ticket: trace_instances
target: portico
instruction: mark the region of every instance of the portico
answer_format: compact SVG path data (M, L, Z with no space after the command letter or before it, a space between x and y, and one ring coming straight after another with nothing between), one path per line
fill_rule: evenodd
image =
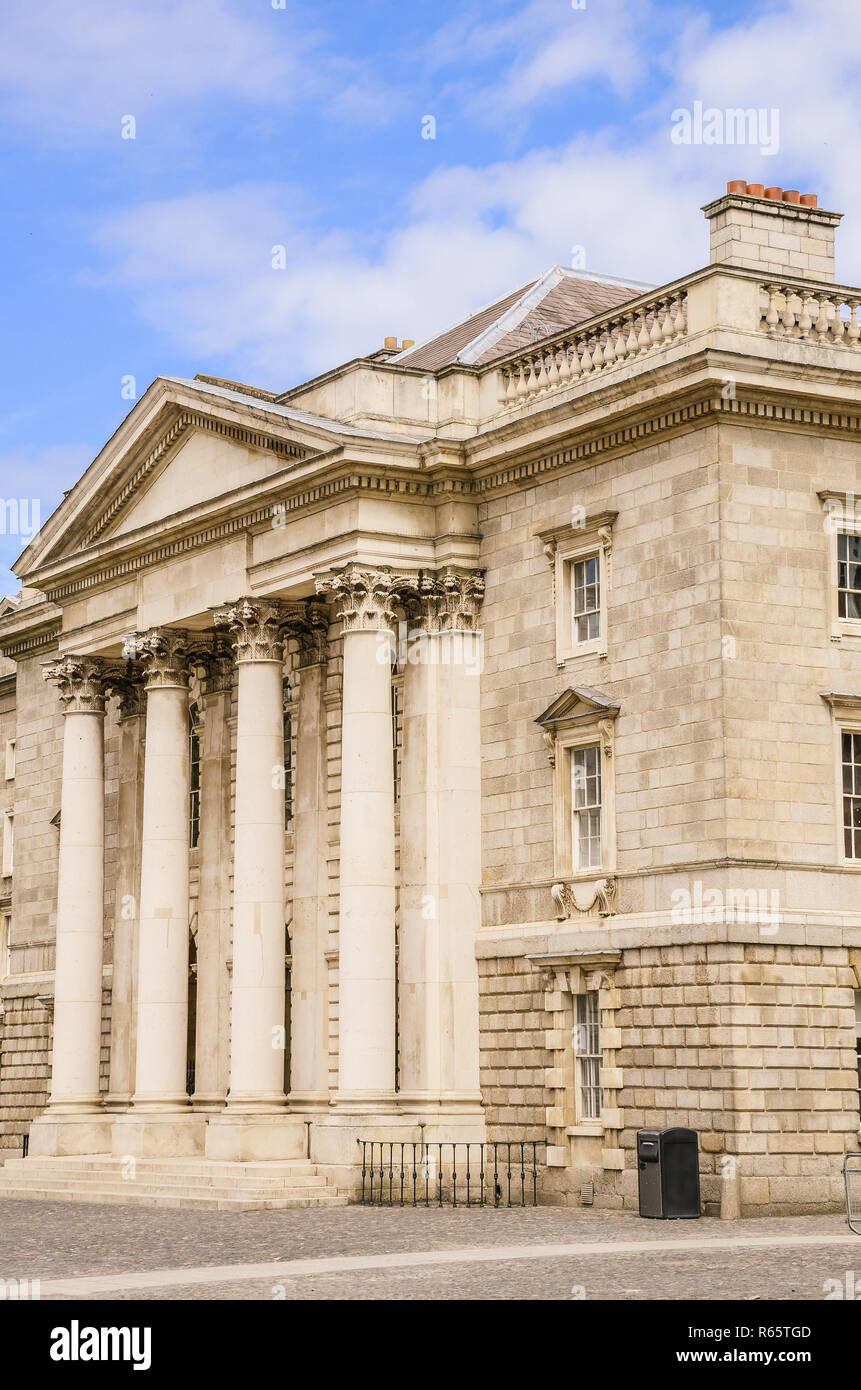
M32 1127L32 1155L102 1154L151 1158L203 1156L219 1163L312 1158L342 1173L354 1162L355 1141L373 1129L395 1139L484 1137L478 1073L478 990L473 938L478 926L478 871L463 818L479 814L478 689L482 579L478 570L449 565L432 570L349 563L314 573L314 595L246 595L180 621L126 633L121 653L66 654L45 664L44 679L57 688L65 715L60 860L65 909L59 916L55 992L56 1031L49 1106ZM139 851L121 855L115 896L105 890L105 720L116 723L123 804L132 820ZM107 1091L100 1077L106 902L112 925L112 1040ZM410 631L401 710L403 749L400 771L393 766L393 663L399 622ZM338 826L330 829L326 742L335 728L341 764ZM196 832L190 837L190 709L197 711L200 766ZM325 853L332 842L338 853L336 950L332 950ZM285 690L294 710L295 739L285 746ZM337 1030L333 1036L330 996L333 976L337 983Z

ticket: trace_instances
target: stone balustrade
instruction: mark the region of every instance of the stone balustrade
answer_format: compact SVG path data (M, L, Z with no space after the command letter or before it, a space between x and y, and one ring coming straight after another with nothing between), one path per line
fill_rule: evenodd
M513 409L568 387L624 361L641 358L685 337L687 333L687 292L681 289L640 298L621 310L594 318L506 360L498 368L501 407Z
M861 322L858 317L861 306L861 291L817 284L792 286L784 282L770 280L760 285L760 328L771 337L803 340L815 343L857 349L861 338Z

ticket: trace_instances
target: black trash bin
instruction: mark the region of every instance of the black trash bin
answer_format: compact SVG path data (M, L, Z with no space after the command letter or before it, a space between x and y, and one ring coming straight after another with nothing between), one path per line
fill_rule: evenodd
M699 1218L701 1214L698 1160L698 1142L696 1131L682 1128L668 1128L663 1130L645 1129L637 1132L637 1144L639 1195L639 1214L643 1217L665 1219Z

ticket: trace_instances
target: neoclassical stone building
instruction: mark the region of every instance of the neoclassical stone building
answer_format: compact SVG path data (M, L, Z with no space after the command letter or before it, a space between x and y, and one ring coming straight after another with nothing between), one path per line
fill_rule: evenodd
M427 344L387 346L281 394L211 378L157 379L15 565L23 589L0 604L0 804L4 853L0 883L0 1191L100 1191L121 1200L117 1168L134 1158L140 1194L182 1172L248 1197L248 1174L321 1202L356 1188L361 1141L541 1140L545 1200L636 1206L636 1129L681 1124L698 1130L706 1209L726 1214L824 1209L839 1203L842 1157L859 1148L858 1047L861 988L861 308L861 291L834 284L834 215L799 195L737 183L705 208L711 231L710 264L658 289L555 268Z

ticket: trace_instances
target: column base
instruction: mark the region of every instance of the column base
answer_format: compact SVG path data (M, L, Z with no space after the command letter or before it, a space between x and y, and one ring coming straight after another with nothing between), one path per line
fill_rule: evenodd
M35 1119L30 1127L28 1152L30 1156L55 1156L66 1157L111 1152L111 1133L113 1117L97 1111L68 1113L54 1112L49 1110Z
M233 1114L227 1111L209 1117L205 1140L205 1156L209 1159L234 1162L299 1159L308 1157L308 1132L305 1122L299 1117L283 1111L279 1114Z
M195 1112L218 1113L224 1111L226 1104L226 1098L225 1094L209 1093L195 1093L191 1096L191 1107Z
M181 1115L169 1110L161 1114L148 1112L143 1114L134 1110L114 1117L110 1148L115 1156L148 1157L186 1157L203 1155L205 1146L206 1116L189 1113Z
M328 1114L330 1110L330 1092L313 1092L291 1091L288 1096L288 1105L291 1111L307 1114Z

